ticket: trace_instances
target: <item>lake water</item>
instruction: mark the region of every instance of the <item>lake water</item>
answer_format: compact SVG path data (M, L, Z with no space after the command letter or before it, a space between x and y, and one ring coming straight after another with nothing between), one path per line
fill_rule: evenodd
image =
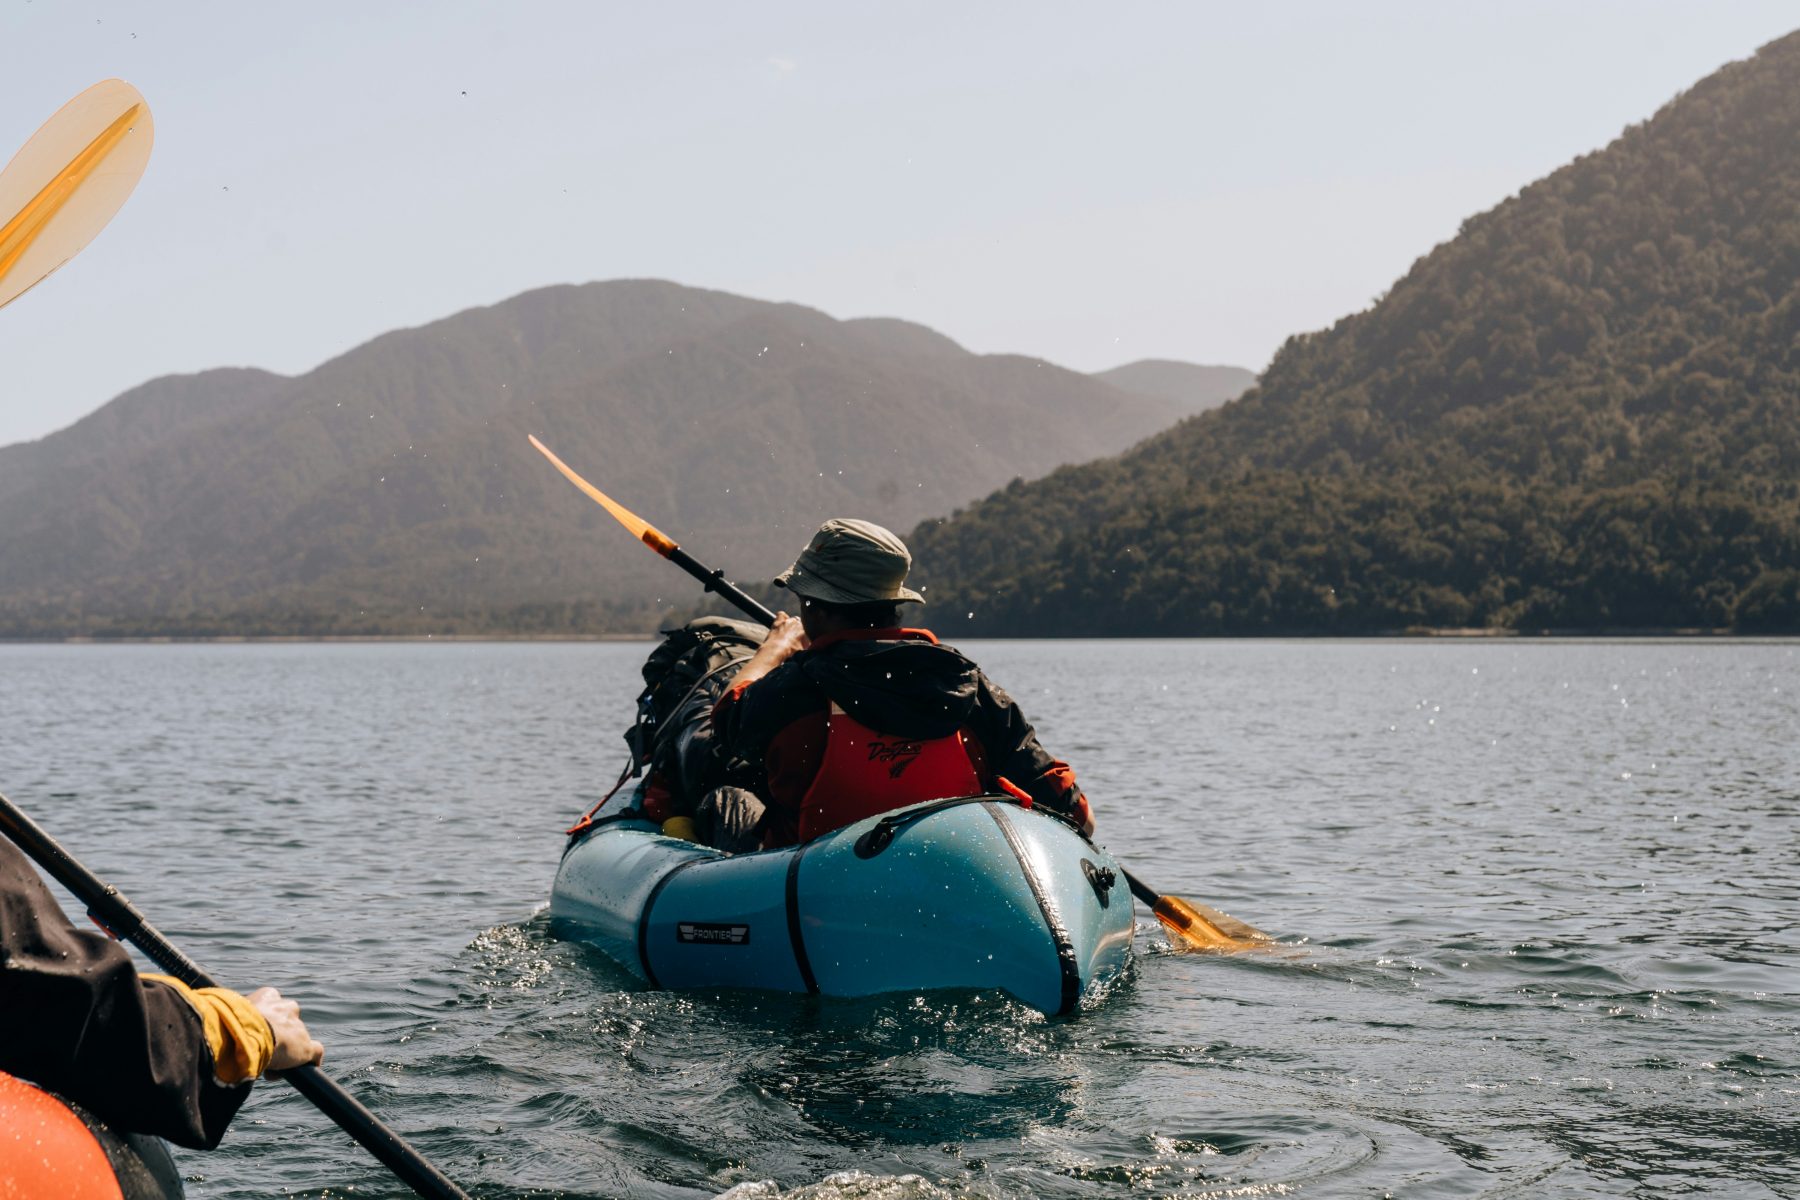
M647 992L593 951L549 939L542 911L566 826L617 774L644 644L0 646L0 786L224 981L291 990L328 1046L327 1068L466 1187L486 1197L1522 1197L1800 1196L1800 645L1792 642L991 642L966 646L1020 701L1050 749L1074 763L1099 813L1099 839L1153 885L1215 905L1278 934L1292 949L1234 960L1173 954L1145 915L1130 977L1072 1019L1047 1020L991 994L898 996L865 1002ZM218 1153L180 1153L193 1197L403 1195L387 1175L287 1088L261 1085Z

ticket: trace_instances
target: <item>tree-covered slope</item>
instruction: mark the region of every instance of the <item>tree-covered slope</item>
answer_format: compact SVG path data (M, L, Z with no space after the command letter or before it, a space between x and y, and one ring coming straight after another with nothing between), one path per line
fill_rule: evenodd
M1246 397L1186 422L1117 458L1061 470L1032 485L1016 484L913 536L933 588L975 632L1071 633L1358 632L1418 626L1800 628L1800 33L1705 79L1646 122L1481 215L1415 265L1373 308L1287 343Z
M296 379L239 370L154 380L48 439L0 449L0 636L130 633L275 633L645 629L663 604L688 600L684 579L641 550L526 444L533 431L595 481L743 578L773 575L824 517L853 512L904 527L1020 475L1127 447L1185 412L1177 401L1136 395L1030 358L974 355L933 331L896 320L838 321L814 310L646 280L546 289L374 340Z

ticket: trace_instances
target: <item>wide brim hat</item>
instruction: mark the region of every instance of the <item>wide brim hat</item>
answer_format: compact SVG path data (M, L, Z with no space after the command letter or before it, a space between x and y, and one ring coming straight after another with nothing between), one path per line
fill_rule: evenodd
M801 596L831 604L850 605L884 602L924 603L923 595L903 585L913 560L904 543L889 530L867 521L841 518L825 521L792 566L775 578L774 583Z

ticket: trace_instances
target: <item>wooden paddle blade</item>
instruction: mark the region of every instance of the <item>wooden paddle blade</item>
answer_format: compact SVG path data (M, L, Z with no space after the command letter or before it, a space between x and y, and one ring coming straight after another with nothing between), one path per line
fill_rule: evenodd
M1275 943L1269 935L1214 909L1194 905L1179 897L1167 895L1158 898L1153 908L1154 913L1171 935L1171 942L1178 949L1219 953L1228 953L1267 947Z
M1237 940L1264 943L1272 943L1275 939L1265 932L1245 922L1204 904L1172 898L1178 903L1186 904L1190 910L1197 913L1227 936Z
M60 109L25 144L0 175L0 307L41 281L86 246L114 216L138 183L147 164L154 136L149 107L133 86L113 78L89 88Z
M665 558L678 547L676 543L649 523L602 492L569 467L534 435L528 435L529 442L552 463L561 474L606 510L636 537Z

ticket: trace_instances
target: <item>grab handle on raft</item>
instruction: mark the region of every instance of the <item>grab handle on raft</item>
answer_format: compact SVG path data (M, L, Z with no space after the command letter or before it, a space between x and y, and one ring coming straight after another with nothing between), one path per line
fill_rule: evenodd
M209 974L156 930L117 888L99 879L4 795L0 793L0 830L52 877L88 906L89 914L105 928L133 944L168 973L194 988L218 986ZM419 1195L430 1200L471 1200L468 1194L451 1181L402 1138L316 1066L310 1064L282 1071L279 1075Z
M1011 798L1000 794L977 795L947 798L911 807L885 816L875 825L860 835L853 847L853 852L857 858L866 860L875 857L889 846L900 829L924 817L949 808L985 800L997 800L1011 802Z

